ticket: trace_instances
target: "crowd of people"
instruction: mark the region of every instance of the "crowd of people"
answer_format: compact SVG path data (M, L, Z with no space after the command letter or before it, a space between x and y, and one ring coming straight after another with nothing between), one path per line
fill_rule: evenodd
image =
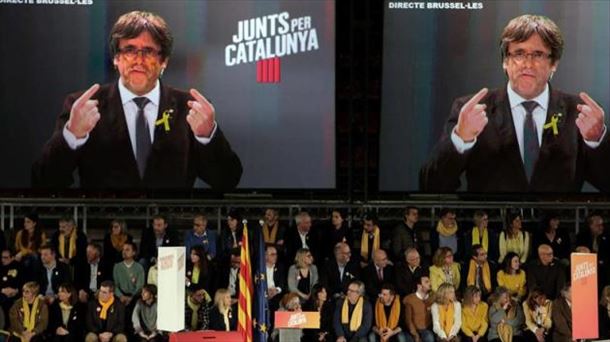
M599 314L599 338L610 338L610 235L604 229L603 218L598 212L588 215L585 227L573 238L560 224L560 216L548 212L539 226L525 227L518 211L509 212L502 227L490 227L488 214L479 210L458 225L455 210L442 209L435 229L420 227L418 208L408 207L400 224L382 228L374 216L365 214L360 225L349 226L342 210L333 210L330 221L314 225L308 212L300 212L295 219L295 225L288 227L281 223L278 210L266 208L260 229L265 242L267 297L272 324L276 311L316 311L320 313L319 329L292 329L268 327L270 341L314 341L483 342L488 341L571 342L571 319L570 255L572 251L596 253L598 262ZM185 246L187 252L185 313L185 331L211 330L236 331L243 227L240 212L230 211L221 230L209 228L206 214L195 214L191 228L182 234L169 226L167 217L155 216L150 227L143 229L138 243L128 231L126 221L113 219L101 245L88 238L71 217L60 218L56 229L45 229L35 213L25 216L22 229L0 235L1 258L0 275L0 338L12 337L22 341L167 341L168 335L157 328L157 246Z

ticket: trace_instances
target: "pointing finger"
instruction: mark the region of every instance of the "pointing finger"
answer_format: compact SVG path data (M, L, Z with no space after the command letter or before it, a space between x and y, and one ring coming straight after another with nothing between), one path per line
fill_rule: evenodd
M581 92L579 95L582 100L588 105L593 108L600 111L603 111L601 107L586 93L585 92Z
M471 109L481 101L485 96L488 92L488 88L483 88L476 94L467 102L466 103L463 108L467 110Z
M100 87L98 83L94 84L86 91L75 101L74 106L78 106L79 107L83 105L89 101L91 97L95 94Z

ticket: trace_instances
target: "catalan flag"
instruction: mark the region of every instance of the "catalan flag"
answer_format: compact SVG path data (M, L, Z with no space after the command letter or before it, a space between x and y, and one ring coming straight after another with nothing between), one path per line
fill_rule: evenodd
M253 334L253 327L251 311L252 306L253 286L251 275L251 267L247 221L243 220L243 230L241 250L239 280L238 318L238 330L242 335L242 340L245 342L252 342Z

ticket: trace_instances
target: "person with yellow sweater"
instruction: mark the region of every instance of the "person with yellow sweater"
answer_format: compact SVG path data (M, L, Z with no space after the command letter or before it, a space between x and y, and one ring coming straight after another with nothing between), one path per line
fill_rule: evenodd
M552 303L546 296L542 289L538 288L534 288L530 293L528 299L523 304L523 310L525 318L526 328L524 332L524 338L526 342L543 342L552 340L549 332L552 326Z
M435 295L435 302L431 307L433 330L438 340L450 342L456 342L460 340L458 334L462 324L461 319L462 315L460 302L456 300L455 290L452 284L448 283L443 283L438 289Z
M487 341L486 336L488 325L488 305L480 300L482 293L480 289L475 286L468 286L465 290L462 305L462 324L461 329L463 337L464 337L463 342L483 342Z
M507 253L503 267L497 274L497 281L498 285L506 288L509 292L510 296L520 301L526 294L526 272L521 267L519 256L515 253Z
M457 289L460 285L460 270L458 262L454 262L452 249L448 247L440 247L435 253L433 257L433 266L430 266L429 270L431 283L433 291L437 291L441 284L446 283L452 284Z
M530 240L529 233L523 230L522 223L522 218L519 212L512 212L507 215L506 229L500 233L499 242L499 250L500 256L498 262L502 263L508 252L513 252L519 255L520 261L524 265L528 258L530 251Z

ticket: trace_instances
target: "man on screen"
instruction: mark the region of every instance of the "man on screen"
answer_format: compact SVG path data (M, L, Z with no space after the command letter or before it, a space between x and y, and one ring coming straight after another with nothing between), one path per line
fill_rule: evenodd
M481 89L476 95L455 99L443 136L429 159L420 171L420 186L423 191L450 192L459 188L461 174L465 173L468 191L477 192L579 192L586 180L602 191L610 191L610 177L605 176L610 158L610 144L604 119L604 111L590 96L583 92L577 96L563 93L551 87L550 81L558 67L564 44L560 29L549 18L532 15L523 15L511 20L503 31L500 44L503 68L508 78L507 88L496 90Z
M168 63L172 48L173 38L165 21L155 13L135 11L122 15L114 25L110 34L110 47L114 65L120 76L117 82L104 85L93 84L87 91L72 94L67 97L62 114L58 118L54 133L43 149L42 156L33 166L33 182L34 186L65 187L73 184L73 173L77 168L82 188L191 188L198 176L214 189L223 190L234 188L239 182L242 172L241 162L228 143L217 123L214 106L194 88L188 93L167 86L159 80Z

